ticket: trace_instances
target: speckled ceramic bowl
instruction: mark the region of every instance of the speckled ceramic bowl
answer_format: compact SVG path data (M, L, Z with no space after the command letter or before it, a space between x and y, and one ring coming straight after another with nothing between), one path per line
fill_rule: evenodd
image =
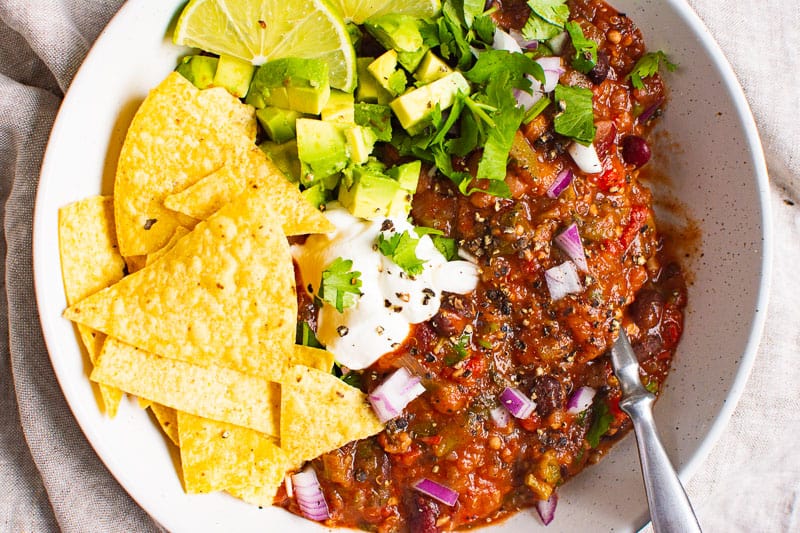
M698 467L723 429L741 393L753 362L763 323L770 257L767 175L754 123L733 71L699 19L682 0L617 0L614 5L633 19L643 31L650 50L664 49L681 67L667 78L672 93L655 148L660 175L670 177L655 183L659 204L674 207L666 211L679 227L690 219L693 236L686 264L692 275L684 336L656 415L665 446L685 481ZM324 528L275 508L261 510L224 495L189 496L183 493L167 443L147 415L130 402L122 404L119 416L113 422L99 412L72 325L60 317L65 305L57 246L57 209L66 203L101 192L110 194L117 156L130 119L147 92L168 74L184 51L172 45L167 37L182 0L129 0L101 36L74 81L55 124L42 172L34 225L35 280L42 325L58 379L75 416L97 453L129 493L157 520L172 531L320 531ZM561 488L558 513L549 531L631 531L645 525L648 516L633 436L627 437L601 462ZM531 510L492 527L491 531L522 532L544 527Z

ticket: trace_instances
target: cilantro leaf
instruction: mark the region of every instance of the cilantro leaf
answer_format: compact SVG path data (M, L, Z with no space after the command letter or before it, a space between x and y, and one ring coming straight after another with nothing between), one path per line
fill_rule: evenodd
M333 305L341 314L345 308L353 306L357 301L357 297L362 295L360 289L362 282L360 279L361 273L356 271L352 272L353 261L338 257L322 273L322 278L319 293L319 298L323 301Z
M416 254L416 249L420 239L413 237L407 230L402 233L394 233L389 239L385 238L383 233L379 234L378 239L378 250L385 256L389 258L409 275L414 276L422 273L424 265L426 261L419 259Z
M562 28L546 21L534 13L531 13L531 15L522 29L521 33L525 39L530 40L544 41L552 38L561 33Z
M307 322L303 321L297 324L296 344L317 348L323 348L323 347L316 337L315 333L311 328Z
M549 23L559 27L564 27L570 15L569 8L566 4L566 0L528 0L527 4L531 9L535 13L540 17Z
M493 19L489 16L478 16L473 20L472 28L478 38L485 43L491 45L493 42L494 34L497 27Z
M466 24L467 28L472 28L476 18L480 17L483 13L486 2L483 0L463 0L463 9L464 21Z
M677 65L671 62L663 51L659 50L660 51L648 53L641 57L634 66L632 71L627 75L635 89L641 89L644 87L643 78L651 76L659 70L661 63L671 72L677 68Z
M576 52L572 62L573 68L585 74L590 72L596 66L598 55L597 57L598 44L585 36L580 25L575 22L567 22L566 29L569 34Z
M554 121L555 132L573 139L580 143L588 146L593 141L595 133L592 102L592 90L578 87L570 87L557 84L555 91L555 101L561 112L555 116Z
M452 366L468 357L469 353L468 349L471 344L472 338L472 332L465 330L455 341L451 340L450 343L451 352L445 356L445 364Z
M543 84L545 83L544 71L540 64L523 54L509 52L505 50L488 50L481 54L474 66L468 71L464 73L466 78L473 83L484 84L494 80L500 74L506 73L514 88L530 91L531 85L525 74L530 75Z
M586 434L586 439L592 448L596 448L599 444L600 439L609 429L614 417L610 414L608 406L605 401L599 401L594 405L592 415L592 423Z
M455 239L451 238L445 237L443 232L434 228L424 227L416 227L415 232L421 237L424 235L429 235L432 240L434 245L439 252L444 256L447 261L453 261L457 256L457 249Z

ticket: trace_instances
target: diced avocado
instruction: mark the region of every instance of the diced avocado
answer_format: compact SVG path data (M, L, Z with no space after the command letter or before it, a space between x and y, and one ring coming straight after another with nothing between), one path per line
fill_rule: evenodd
M183 58L176 69L177 72L200 89L205 89L212 86L218 62L218 58L209 56L191 55Z
M393 167L386 171L387 175L398 181L401 188L408 192L415 193L417 189L417 185L421 170L421 161L417 160L411 162Z
M255 67L252 63L230 56L224 55L220 55L216 71L214 76L213 85L227 89L230 93L238 98L244 98L248 91L255 71Z
M449 108L453 103L458 92L469 93L470 89L469 83L460 72L454 72L431 83L410 91L393 100L390 105L401 124L408 131L413 132L422 127L437 105L443 110Z
M328 199L328 192L322 184L318 184L304 190L301 194L313 205L318 209L324 210Z
M415 17L403 14L388 14L369 18L364 25L368 32L382 45L387 49L392 49L398 52L398 62L409 71L414 71L428 49L424 42L421 30L421 22Z
M392 137L391 114L391 110L388 106L384 105L364 103L357 103L355 106L355 111L354 115L356 124L370 128L376 136L376 141L390 142Z
M392 95L382 87L378 83L368 71L368 67L374 60L374 58L365 57L363 58L357 58L357 65L358 85L355 93L355 97L358 102L365 102L383 104L388 104L392 99Z
M401 188L399 188L396 192L390 203L387 214L390 217L407 217L410 212L413 193Z
M412 76L423 84L427 84L437 80L454 71L444 61L431 51L429 49Z
M367 219L372 219L387 215L392 202L400 188L398 182L379 171L367 166L356 166L348 169L340 185L338 198L340 203L355 216Z
M299 118L296 123L298 154L300 161L305 165L305 169L301 171L301 183L309 185L334 175L344 169L348 163L348 144L345 132L349 126L345 124L306 118Z
M257 108L271 106L293 110L303 113L318 115L329 99L330 91L327 64L320 59L283 58L267 62L257 69L245 102Z
M300 181L301 173L301 165L299 160L296 140L295 139L279 144L267 140L259 145L261 149L287 178L290 181L295 183Z
M344 132L347 139L350 155L350 159L353 163L358 164L366 163L373 149L376 137L370 128L364 127L357 125L353 125Z
M354 94L342 92L337 90L332 90L328 102L322 110L321 115L322 120L336 122L354 123Z
M397 70L397 52L394 50L389 50L383 54L370 64L367 69L376 81L394 97L405 91L407 81L405 73L401 70Z
M296 120L302 116L300 112L270 106L256 110L256 117L270 139L276 143L283 143L296 137Z

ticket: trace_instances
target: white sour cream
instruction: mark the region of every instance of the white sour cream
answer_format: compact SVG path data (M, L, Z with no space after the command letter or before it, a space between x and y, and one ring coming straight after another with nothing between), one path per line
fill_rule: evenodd
M337 362L351 369L365 368L387 353L397 348L409 336L411 324L421 323L431 318L438 312L443 291L465 294L475 289L478 279L478 266L466 261L448 261L435 247L428 235L421 237L416 249L417 258L425 261L422 273L413 277L409 276L389 258L377 251L378 234L388 227L383 233L387 239L396 232L413 231L415 227L403 219L397 218L368 221L355 217L336 203L331 203L325 215L338 228L331 233L309 236L304 244L292 246L292 253L299 266L306 290L313 294L318 293L322 272L338 257L354 261L351 270L361 272L361 295L356 304L340 313L331 305L325 304L319 313L317 337L335 356Z

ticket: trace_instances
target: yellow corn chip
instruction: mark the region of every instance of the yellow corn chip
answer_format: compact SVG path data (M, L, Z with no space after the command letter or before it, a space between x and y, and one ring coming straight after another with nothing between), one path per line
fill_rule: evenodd
M298 365L288 370L282 382L280 428L281 447L285 450L290 458L290 464L295 465L340 447L349 442L371 436L381 431L383 427L367 402L365 394L329 373Z
M177 446L179 446L178 421L177 411L173 408L167 407L157 403L151 403L150 408L162 429L169 439Z
M279 429L280 405L280 385L265 379L220 367L203 367L165 358L140 350L109 337L106 342L91 377L93 381L112 385L132 394L181 411L254 429L277 437Z
M289 361L287 363L287 369L295 365L301 365L313 368L325 372L330 373L332 369L334 361L334 354L326 350L300 345L295 345Z
M161 259L114 285L68 308L64 317L104 332L113 337L152 353L204 366L217 365L276 380L282 375L286 356L293 348L297 310L293 265L288 244L270 207L270 198L264 188L248 190L177 242Z
M256 495L266 505L270 505L287 469L287 458L285 452L278 447L274 439L262 433L230 424L198 417L178 411L178 423L182 469L186 491L190 493L201 493L242 488L245 493Z
M124 258L127 268L127 273L131 274L145 267L146 263L146 255L136 255L134 256L128 256Z
M184 189L223 166L230 151L255 143L255 120L253 108L245 105L222 88L214 88L200 91L178 73L172 73L148 95L134 117L121 150L117 168L114 191L117 232L121 253L125 256L146 255L160 248L169 240L177 226L191 226L184 215L175 212L162 205L166 196Z
M160 249L146 256L146 266L151 264L161 257L175 245L180 239L189 234L191 230L181 226L176 228L175 232L168 242Z
M117 282L124 275L125 263L118 249L114 228L113 201L111 197L95 196L68 205L59 210L59 246L66 301L70 305ZM96 361L105 339L105 334L78 323L78 332L93 365ZM112 387L100 385L100 391L106 413L112 418L116 415L122 392Z
M164 201L164 205L171 210L183 213L199 220L204 220L241 193L245 186L244 170L236 166L238 161L234 160L229 162L216 171L206 176L182 191L167 196Z

